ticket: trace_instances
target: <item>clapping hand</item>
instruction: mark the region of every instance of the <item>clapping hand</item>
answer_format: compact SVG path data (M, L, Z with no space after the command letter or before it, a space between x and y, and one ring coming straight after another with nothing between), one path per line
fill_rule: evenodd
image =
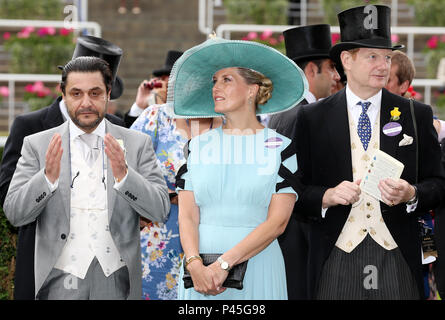
M104 140L105 148L105 152L109 159L113 175L118 182L124 178L127 173L127 168L124 151L123 150L115 138L111 134L107 133Z
M53 185L60 175L61 159L63 151L61 144L62 140L61 141L61 136L59 133L55 133L52 138L47 149L45 161L45 174L49 181L50 181Z

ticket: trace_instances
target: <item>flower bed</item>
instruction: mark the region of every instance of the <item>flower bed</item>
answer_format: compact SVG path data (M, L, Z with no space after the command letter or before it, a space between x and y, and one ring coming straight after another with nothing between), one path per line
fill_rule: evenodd
M14 35L7 31L3 35L5 49L11 54L9 66L9 72L14 73L53 74L58 71L57 66L63 65L71 58L74 48L74 43L72 30L62 28L58 31L52 27L41 28L37 29L33 27L24 27L21 31Z

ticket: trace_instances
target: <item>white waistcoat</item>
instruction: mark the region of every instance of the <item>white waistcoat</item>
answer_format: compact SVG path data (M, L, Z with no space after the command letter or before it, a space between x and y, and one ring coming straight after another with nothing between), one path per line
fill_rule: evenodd
M79 171L79 175L75 178L71 192L70 225L70 233L68 236L67 242L54 268L56 268L72 274L79 278L84 279L92 261L96 256L106 277L125 265L115 245L110 232L108 218L107 195L102 178L106 176L106 171L103 165L102 151L92 168L88 166L83 158L82 151L75 144L71 142L71 170L73 179Z
M391 250L397 247L397 245L389 231L382 217L379 200L362 191L359 201L353 204L350 213L346 222L335 245L342 250L349 253L361 243L368 233L381 247L387 250ZM348 113L349 120L353 176L353 180L355 181L364 177L370 163L372 155L379 149L380 133L380 121L378 116L372 131L371 139L368 145L368 149L366 152L363 147L357 132L357 128L351 120L351 115Z

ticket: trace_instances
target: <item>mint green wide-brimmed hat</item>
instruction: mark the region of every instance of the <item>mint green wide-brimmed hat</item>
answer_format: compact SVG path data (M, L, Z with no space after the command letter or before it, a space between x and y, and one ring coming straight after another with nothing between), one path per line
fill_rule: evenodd
M171 72L168 84L167 105L173 117L183 118L215 117L224 115L214 111L214 103L212 95L213 82L212 77L219 70L230 67L240 67L252 69L263 74L271 80L273 84L272 96L265 104L257 106L257 114L273 114L288 110L296 106L302 99L308 88L307 80L303 72L294 62L278 51L271 47L256 42L237 40L228 40L214 37L186 51L175 63Z

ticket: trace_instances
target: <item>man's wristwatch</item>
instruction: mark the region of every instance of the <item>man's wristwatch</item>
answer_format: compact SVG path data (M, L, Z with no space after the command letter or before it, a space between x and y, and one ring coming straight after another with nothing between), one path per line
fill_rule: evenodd
M221 255L220 257L217 258L217 260L220 264L221 268L226 271L229 272L231 268L230 267L228 263L222 259Z
M418 201L417 192L417 188L418 187L414 186L413 187L415 191L415 194L413 198L409 200L408 200L406 204L408 205L412 205L416 203Z

